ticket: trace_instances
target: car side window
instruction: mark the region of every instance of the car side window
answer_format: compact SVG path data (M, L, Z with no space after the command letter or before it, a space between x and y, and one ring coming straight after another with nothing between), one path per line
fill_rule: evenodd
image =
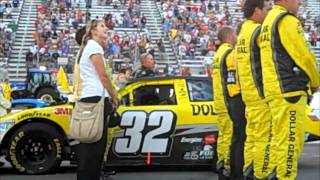
M120 101L120 104L124 106L129 106L129 94L128 94L124 96L123 96Z
M138 88L133 91L133 100L134 98L133 104L136 106L158 105L176 105L177 103L173 85L152 85L148 86L143 86Z
M187 84L188 88L190 101L212 101L213 99L212 86L212 82L209 80L198 80L189 79L188 81L187 79Z

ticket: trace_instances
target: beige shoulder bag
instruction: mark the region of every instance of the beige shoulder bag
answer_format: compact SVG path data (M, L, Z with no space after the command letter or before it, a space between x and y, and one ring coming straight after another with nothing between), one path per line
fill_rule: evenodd
M98 103L89 103L81 102L78 100L76 101L75 106L73 110L69 128L69 138L77 140L83 143L91 143L99 141L102 137L104 128L104 99L105 94L103 89L103 93L101 99ZM78 66L76 66L79 74L75 77L78 78L77 84L78 88L76 94L77 92L77 97L80 97L78 93L79 92L80 80L79 61L80 57L77 57Z

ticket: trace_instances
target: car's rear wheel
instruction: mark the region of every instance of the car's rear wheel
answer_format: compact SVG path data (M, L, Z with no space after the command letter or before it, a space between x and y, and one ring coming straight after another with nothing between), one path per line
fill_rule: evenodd
M60 166L62 158L62 154L64 146L63 141L63 135L57 130L52 126L48 124L38 122L34 122L19 128L14 132L12 136L9 140L8 153L8 158L13 167L21 173L26 174L42 174L52 172L58 167Z
M43 88L45 89L41 89L36 96L37 99L40 99L46 102L51 103L55 101L59 96L58 92L53 89L49 88Z

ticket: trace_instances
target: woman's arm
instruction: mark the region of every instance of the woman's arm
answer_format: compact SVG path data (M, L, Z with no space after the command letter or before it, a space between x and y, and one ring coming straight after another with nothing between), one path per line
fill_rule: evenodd
M99 77L99 78L103 85L106 90L107 88L107 90L110 95L111 96L113 105L116 107L118 106L117 97L117 93L115 89L113 87L112 83L110 79L105 71L103 59L101 54L94 54L90 56L91 61L92 61L95 68Z

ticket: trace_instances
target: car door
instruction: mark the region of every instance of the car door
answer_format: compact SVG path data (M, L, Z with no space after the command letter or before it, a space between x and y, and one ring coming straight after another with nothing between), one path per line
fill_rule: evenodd
M173 140L173 136L175 129L177 118L177 111L178 107L174 85L174 80L154 80L152 81L146 81L135 83L125 88L127 89L122 92L121 105L118 111L122 116L120 128L115 130L113 141L111 149L113 153L109 153L109 163L122 164L129 164L133 162L137 165L146 163L146 160L149 154L154 163L160 163L167 162L171 156Z
M122 114L122 118L120 128L115 130L113 141L111 149L113 153L109 153L108 163L117 165L134 163L136 165L143 165L147 163L148 155L153 164L196 164L200 162L202 164L211 164L213 157L213 147L209 148L209 155L203 157L203 161L195 161L195 159L200 159L204 149L208 149L208 145L205 141L206 135L212 135L216 128L212 125L214 121L210 107L211 102L209 98L196 102L201 98L194 95L190 98L195 100L191 105L190 101L189 88L196 92L196 87L191 86L192 84L188 86L185 79L180 79L145 81L132 84L121 92L121 106L118 111ZM200 90L198 87L198 92L206 88L213 86L204 86ZM199 158L190 158L192 153Z

